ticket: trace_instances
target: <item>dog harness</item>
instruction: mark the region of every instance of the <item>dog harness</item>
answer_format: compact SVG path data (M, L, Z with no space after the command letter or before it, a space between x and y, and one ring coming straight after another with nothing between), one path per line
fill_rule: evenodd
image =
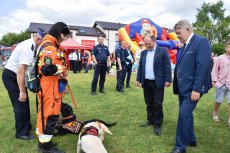
M91 127L82 128L81 133L80 139L81 138L86 135L91 135L99 137L98 129L96 127L90 126Z
M62 128L68 130L66 131L71 131L69 132L73 133L79 134L80 131L82 126L82 122L81 122L77 120L64 124L62 124Z

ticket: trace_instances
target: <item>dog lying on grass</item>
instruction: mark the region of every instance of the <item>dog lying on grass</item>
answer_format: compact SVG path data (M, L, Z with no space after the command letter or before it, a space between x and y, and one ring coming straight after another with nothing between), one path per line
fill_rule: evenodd
M77 146L77 153L80 153L82 149L85 153L107 153L107 152L103 144L104 138L104 134L107 133L111 135L113 135L109 129L107 128L113 126L117 123L114 123L110 124L100 120L96 119L87 121L84 122L84 126L81 130L78 141Z

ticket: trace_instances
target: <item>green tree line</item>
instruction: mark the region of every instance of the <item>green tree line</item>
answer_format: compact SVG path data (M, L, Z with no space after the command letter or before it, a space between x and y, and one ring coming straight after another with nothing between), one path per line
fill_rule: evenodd
M25 31L21 31L19 34L11 32L7 33L8 34L3 35L2 40L1 38L0 43L10 46L12 46L14 44L19 43L25 40L30 38L30 34L26 29Z
M207 37L209 40L212 48L212 52L216 53L219 55L224 53L225 52L224 47L225 42L229 40L230 38L230 15L226 16L225 15L224 2L221 0L214 3L208 3L204 2L201 7L197 9L196 22L193 23L193 25L195 32L196 33L203 36Z

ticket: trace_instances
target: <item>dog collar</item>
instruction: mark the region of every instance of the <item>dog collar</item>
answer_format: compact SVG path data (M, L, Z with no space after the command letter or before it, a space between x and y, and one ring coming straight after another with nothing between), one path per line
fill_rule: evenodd
M80 138L86 135L91 135L99 137L98 129L92 126L84 128L82 128L81 133L81 134Z

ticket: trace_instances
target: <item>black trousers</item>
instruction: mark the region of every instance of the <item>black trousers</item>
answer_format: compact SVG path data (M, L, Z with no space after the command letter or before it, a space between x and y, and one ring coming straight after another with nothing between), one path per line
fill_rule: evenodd
M106 76L106 74L107 64L105 63L98 63L95 67L95 69L92 83L91 87L91 91L96 91L98 79L100 75L99 87L99 91L102 91L104 88L104 84Z
M84 62L84 65L85 73L88 73L88 62Z
M122 69L121 72L117 66L117 85L116 89L119 91L125 90L124 89L124 84L126 73L126 66L124 65L122 65Z
M77 61L76 60L72 60L72 63L73 67L72 65L73 69L73 73L77 73Z
M147 120L155 126L153 127L161 127L161 126L163 122L163 105L162 107L164 96L164 88L158 88L155 81L146 79L143 87L144 91L144 96L145 102L147 106Z
M70 60L70 70L74 71L73 70L73 60Z
M76 71L80 73L82 66L82 62L80 61L76 61Z
M130 82L131 75L132 71L132 64L128 64L127 66L126 64L126 85L129 86Z
M2 78L4 85L8 92L13 108L15 120L15 126L16 132L15 136L24 136L29 135L29 133L32 127L30 121L30 112L29 103L28 92L27 94L27 98L25 102L21 102L18 100L20 92L17 81L17 77L15 73L7 69L6 69L3 71Z

